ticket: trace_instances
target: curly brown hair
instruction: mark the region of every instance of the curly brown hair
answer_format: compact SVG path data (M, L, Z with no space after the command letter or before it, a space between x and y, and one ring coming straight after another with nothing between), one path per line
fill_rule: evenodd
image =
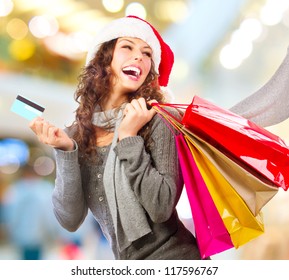
M95 56L87 66L83 68L78 78L79 82L74 97L79 106L76 110L76 117L74 122L72 125L74 132L72 136L77 143L80 152L83 156L87 157L95 154L96 146L96 138L95 127L92 123L92 117L97 105L101 108L107 98L111 88L111 80L113 74L111 67L112 58L117 39L115 39L102 44ZM127 100L129 103L132 99L142 97L148 100L156 99L159 103L164 101L164 97L160 90L158 82L158 76L154 69L154 64L152 60L151 69L146 79L140 88L135 92L128 93ZM150 141L149 137L150 127L150 123L148 123L140 130L139 134L145 139L146 147L148 146Z

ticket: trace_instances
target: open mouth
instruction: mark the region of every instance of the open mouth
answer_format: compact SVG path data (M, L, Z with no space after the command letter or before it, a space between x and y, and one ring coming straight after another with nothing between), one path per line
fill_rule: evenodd
M136 78L140 76L141 72L142 71L138 68L133 66L129 66L122 69L122 70L124 74L131 76L136 77Z

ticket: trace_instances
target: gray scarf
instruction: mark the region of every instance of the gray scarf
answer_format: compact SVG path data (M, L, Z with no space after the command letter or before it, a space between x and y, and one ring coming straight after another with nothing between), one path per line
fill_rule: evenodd
M94 125L108 129L110 131L114 131L114 135L104 171L103 183L109 207L112 217L117 239L118 245L120 252L127 248L132 242L151 232L151 229L148 223L143 207L139 202L125 174L125 168L123 164L116 155L114 149L116 146L118 139L118 128L123 116L123 111L125 104L119 109L115 109L103 112L95 112L92 121Z

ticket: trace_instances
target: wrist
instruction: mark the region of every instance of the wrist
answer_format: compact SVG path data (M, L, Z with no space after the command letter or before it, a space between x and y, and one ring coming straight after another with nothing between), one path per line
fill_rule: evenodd
M66 144L68 145L64 145L66 146L62 148L62 150L67 151L71 151L75 150L75 143L71 138L70 141Z
M133 133L120 133L118 137L119 142L120 141L125 138L137 136L137 134Z

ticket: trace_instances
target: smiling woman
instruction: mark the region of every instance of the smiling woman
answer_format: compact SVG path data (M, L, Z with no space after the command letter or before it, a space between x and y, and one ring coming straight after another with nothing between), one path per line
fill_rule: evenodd
M152 55L152 50L145 42L140 39L136 38L128 38L124 37L118 39L116 43L111 64L112 71L115 76L115 80L113 81L114 87L113 91L118 91L126 93L129 92L134 92L142 85L151 69L152 63L151 59Z
M173 51L162 39L160 34L146 21L133 15L113 21L98 34L87 56L86 65L80 75L75 97L79 105L76 111L75 121L65 130L60 129L40 118L33 119L30 126L41 142L55 148L57 170L53 199L54 212L60 224L69 231L76 231L82 224L90 210L100 226L110 245L116 259L201 259L195 238L178 217L176 206L182 192L183 183L178 160L174 134L157 114L154 109L147 106L151 102L166 102L160 87L167 86L174 59ZM171 114L178 114L173 110Z

